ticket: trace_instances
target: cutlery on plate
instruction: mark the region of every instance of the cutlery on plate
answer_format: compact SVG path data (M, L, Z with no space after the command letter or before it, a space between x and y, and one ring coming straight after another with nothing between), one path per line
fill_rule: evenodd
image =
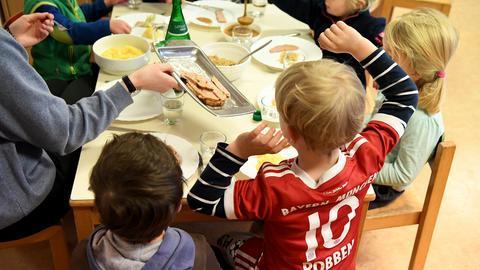
M268 41L259 47L248 54L246 56L239 60L237 64L241 64L243 62L250 56L262 49L271 43L273 41L272 39Z
M188 1L183 2L187 5L194 7L201 8L208 10L215 11L223 11L223 9L221 8L205 5L200 4L196 4Z
M140 129L129 128L114 126L110 126L105 130L111 131L128 132L148 133L160 133L161 131L148 130Z

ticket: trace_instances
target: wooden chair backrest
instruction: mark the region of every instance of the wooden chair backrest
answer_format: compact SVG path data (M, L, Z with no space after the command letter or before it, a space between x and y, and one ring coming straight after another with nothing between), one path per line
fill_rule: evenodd
M390 205L369 211L368 210L364 225L364 230L371 230L419 224L411 257L409 269L423 269L440 207L447 181L454 155L456 147L455 143L451 141L445 141L438 144L434 160L431 166L431 173L425 198L423 202L423 206L416 205L409 191L409 189Z

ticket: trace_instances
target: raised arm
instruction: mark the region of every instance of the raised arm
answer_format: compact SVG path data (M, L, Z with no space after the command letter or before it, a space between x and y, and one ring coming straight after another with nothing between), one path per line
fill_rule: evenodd
M378 48L352 28L340 21L328 29L320 35L320 45L329 50L335 52L346 52L352 54L373 77L379 86L379 90L385 95L385 100L382 104L378 112L373 117L361 134L373 147L370 159L374 160L376 156L376 166L382 166L385 157L393 148L397 144L404 132L407 123L414 112L418 101L418 91L415 84L409 77L385 52L382 48Z

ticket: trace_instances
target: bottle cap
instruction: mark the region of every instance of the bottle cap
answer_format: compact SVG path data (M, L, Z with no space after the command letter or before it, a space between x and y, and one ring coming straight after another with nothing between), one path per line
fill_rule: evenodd
M255 121L262 121L262 117L261 112L260 110L256 110L253 114L252 120L253 119Z

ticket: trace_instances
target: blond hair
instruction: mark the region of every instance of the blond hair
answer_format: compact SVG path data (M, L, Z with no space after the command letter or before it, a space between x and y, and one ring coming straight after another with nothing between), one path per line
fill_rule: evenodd
M365 3L363 7L358 7L360 0L347 0L347 4L348 4L352 11L352 13L356 13L354 12L369 10L372 5L377 1L375 0L364 0Z
M445 69L458 44L458 33L455 28L451 25L447 17L438 11L427 8L422 8L405 14L397 18L388 24L385 30L384 42L388 45L393 57L404 56L409 63L411 67L421 79L416 82L419 89L419 100L418 107L430 114L434 114L440 111L440 106L445 94L444 79L441 74Z
M332 60L322 60L318 61L306 62L294 64L277 77L275 99L280 116L283 121L301 135L310 149L328 152L352 140L361 129L364 116L365 102L365 92L354 70L348 66L336 62Z

